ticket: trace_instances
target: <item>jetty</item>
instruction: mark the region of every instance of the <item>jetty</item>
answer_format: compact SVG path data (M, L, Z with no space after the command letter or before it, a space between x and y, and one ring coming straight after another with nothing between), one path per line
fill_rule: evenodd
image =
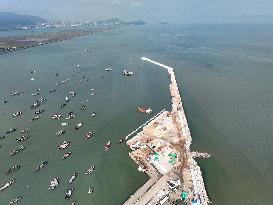
M208 205L210 201L206 191L204 182L201 170L194 158L198 157L207 158L211 156L207 153L203 153L195 152L190 150L192 139L189 127L187 121L173 68L142 56L141 60L157 65L167 70L171 81L169 87L172 104L172 111L163 110L124 138L127 139L134 134L137 134L127 141L127 145L133 150L128 154L139 166L138 170L146 172L149 175L150 179L132 195L123 205L154 205L159 204L170 205L178 201L184 202L188 204L193 204ZM143 128L139 133L136 132Z

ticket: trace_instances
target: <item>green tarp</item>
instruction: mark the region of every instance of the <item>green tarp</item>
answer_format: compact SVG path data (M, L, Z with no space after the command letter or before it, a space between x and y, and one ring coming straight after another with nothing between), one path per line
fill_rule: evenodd
M183 199L187 198L188 194L187 192L183 191L181 194L181 196Z

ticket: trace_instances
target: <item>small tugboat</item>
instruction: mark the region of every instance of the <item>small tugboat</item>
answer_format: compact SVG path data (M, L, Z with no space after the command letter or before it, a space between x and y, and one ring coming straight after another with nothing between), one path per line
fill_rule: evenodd
M12 199L9 203L9 204L13 204L16 203L22 199L22 196L18 196L17 198Z
M82 123L78 123L76 127L74 128L77 130L81 127L82 127L83 124Z
M49 188L50 190L54 190L59 184L59 177L57 177L53 178L53 179L50 183Z
M52 117L52 119L59 119L63 116L60 114L54 114Z
M19 142L23 141L29 138L31 136L29 135L23 135L22 137L16 138L16 141Z
M96 112L93 112L91 115L91 117L95 117L96 116Z
M35 172L36 172L42 169L43 168L48 165L48 162L47 161L43 161L35 170Z
M74 174L73 172L73 174L69 180L68 182L69 184L73 182L76 178L78 175L79 174L75 172Z
M59 150L63 150L64 149L68 146L69 146L71 142L69 141L63 141L63 143L59 145Z
M19 132L22 133L28 133L30 130L30 128L26 128L24 131L23 129Z
M20 165L16 165L12 167L8 169L8 171L4 172L8 175L20 169L22 167Z
M0 188L0 191L2 191L6 189L13 184L13 183L17 180L13 179L11 180L5 184L5 185Z
M7 132L6 130L6 134L9 134L14 132L18 129L14 128L9 129Z
M11 115L14 117L15 117L19 116L23 114L20 110L19 112L17 112Z
M149 114L153 113L152 112L151 108L149 108L142 106L138 106L136 110L139 112Z
M86 140L91 138L93 135L93 133L92 132L88 132L85 137Z
M92 174L95 168L95 165L92 165L85 173L85 175L89 175Z
M71 155L72 153L73 152L68 152L64 154L62 158L65 159Z
M74 187L73 187L69 189L68 189L65 195L65 199L67 200L72 196L74 189Z
M24 150L26 148L22 145L19 146L11 152L10 151L10 155L14 156L15 155Z
M36 116L30 120L30 122L38 120L39 119L43 117L41 116Z
M59 135L65 134L65 130L60 130L56 132L56 135L61 136Z
M90 194L94 192L94 188L93 187L88 189L88 194Z
M109 151L108 150L111 144L111 141L108 141L105 145L104 147L105 151Z

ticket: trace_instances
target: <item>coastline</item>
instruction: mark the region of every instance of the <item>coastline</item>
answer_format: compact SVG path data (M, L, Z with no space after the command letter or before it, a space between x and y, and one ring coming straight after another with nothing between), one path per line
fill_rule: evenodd
M58 42L88 35L100 32L104 32L109 30L113 28L97 28L95 29L77 29L65 30L57 32L52 32L48 33L46 32L37 34L20 36L4 37L0 37L0 55L3 54L17 51L25 49L44 45L52 43Z
M172 104L172 112L165 111L151 120L148 124L143 127L143 130L131 139L127 141L127 145L133 150L129 155L139 166L139 171L145 171L151 178L127 200L124 205L162 204L171 204L172 200L180 200L186 202L198 203L204 205L208 205L210 201L206 191L204 182L201 170L194 158L199 157L209 158L211 156L206 153L191 152L190 147L192 143L192 139L188 125L181 98L174 74L173 68L151 60L147 58L143 57L140 59L167 69L171 81L169 86ZM170 184L177 182L177 186L173 187ZM168 161L169 157L171 157L171 161ZM181 196L184 192L185 196Z

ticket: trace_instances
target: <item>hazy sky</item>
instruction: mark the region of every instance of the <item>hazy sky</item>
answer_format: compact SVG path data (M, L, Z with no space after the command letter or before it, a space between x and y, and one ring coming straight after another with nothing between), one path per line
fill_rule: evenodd
M245 22L273 22L273 0L0 0L0 11L10 11L23 14L37 15L47 19L80 20L100 20L108 18L117 17L126 20L132 20L141 19L147 21L173 21L190 23L193 22Z

